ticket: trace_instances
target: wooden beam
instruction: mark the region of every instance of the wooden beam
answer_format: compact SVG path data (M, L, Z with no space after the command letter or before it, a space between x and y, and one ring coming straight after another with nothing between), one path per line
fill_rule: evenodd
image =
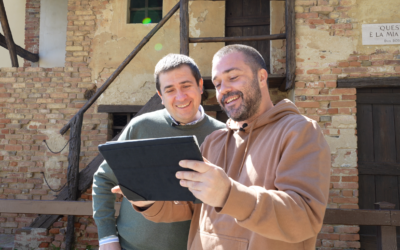
M34 62L38 62L39 60L39 55L30 52L17 45L15 45L17 55L29 61ZM0 46L6 48L4 49L8 49L5 37L1 34L0 35Z
M154 35L172 16L175 12L179 9L180 3L177 3L149 33L142 40L128 56L121 64L106 81L96 92L85 104L80 110L80 112L85 113L92 105L101 95L130 62L148 42ZM63 135L67 132L70 127L70 124L73 118L60 130L60 134Z
M250 36L230 37L209 37L193 38L189 38L189 42L192 43L202 43L223 42L237 42L254 41L271 40L275 40L286 39L286 34L274 34L272 35L268 35Z
M0 199L0 213L43 213L43 212L54 215L58 214L67 215L83 215L92 216L93 214L91 201L58 201L54 200L50 201L28 200L5 200ZM399 226L399 222L398 220L400 212L399 210L375 210L353 209L331 209L327 208L324 219L324 224L351 225L369 225L392 226ZM116 202L115 207L117 216L120 204Z
M180 54L186 55L189 56L189 5L188 7L189 0L180 0Z
M377 235L377 242L378 250L393 250L397 249L397 242L396 227L391 225L391 226L380 225L378 226ZM387 211L395 208L395 204L393 204L386 202L379 202L374 204L375 208L381 211Z
M379 104L396 105L400 105L400 93L357 93L357 104Z
M374 88L393 87L400 87L400 77L378 77L380 78L374 77L376 78L373 77L369 78L358 78L338 79L337 82L337 87L340 88Z
M0 0L0 21L6 39L7 47L9 51L11 59L12 65L12 67L19 67L18 60L16 52L16 48L9 25L6 12L5 9L3 0Z
M366 175L386 175L399 176L400 174L400 164L392 163L372 162L359 162L358 164L358 168L359 174Z
M79 180L78 191L81 195L83 193L92 186L93 176L104 159L99 153L79 174ZM48 228L55 222L56 222L60 215L49 215L41 213L30 225L29 227L38 228ZM160 97L156 93L144 106L134 117L136 117L146 113L158 110L165 108L161 103ZM61 201L63 200L67 200L68 196L68 189L64 187L60 192L55 200ZM117 141L121 133L120 133L111 140L113 141Z
M288 90L294 88L295 82L296 60L295 51L296 53L295 20L295 0L286 0L285 10L286 44L286 86L282 87L283 89Z
M91 216L93 215L92 202L90 201L62 201L52 200L48 201L40 200L14 200L0 199L0 213L7 213L38 214L43 213L55 215L80 215ZM120 202L115 202L115 216L119 216L119 211L121 204Z
M135 113L139 112L142 107L143 109L143 105L99 105L98 108L97 112L102 113Z
M350 225L391 225L391 220L390 211L376 210L339 209L327 209L325 215L324 220L324 224L329 224Z
M81 134L83 119L83 113L79 112L77 116L74 116L75 120L72 120L71 127L69 148L67 180L68 184L68 200L73 201L77 200L78 196L79 170L79 165L81 141ZM68 250L73 248L74 241L75 237L74 230L74 223L75 225L74 215L69 215L68 220L66 238L66 249Z

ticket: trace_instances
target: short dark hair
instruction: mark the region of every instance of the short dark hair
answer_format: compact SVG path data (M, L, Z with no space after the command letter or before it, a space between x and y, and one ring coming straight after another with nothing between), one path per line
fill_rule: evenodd
M224 56L228 54L236 52L240 52L245 56L246 64L249 65L255 75L260 69L264 69L268 71L266 65L265 61L262 56L257 50L252 47L245 45L237 44L233 44L235 45L229 45L222 48L214 55L213 60L213 65L215 60Z
M155 68L154 76L156 83L156 88L160 93L161 95L159 76L162 73L167 72L185 65L189 66L190 69L196 81L196 82L198 86L201 78L201 75L198 67L192 58L189 57L185 55L179 54L168 54L160 60L157 64Z

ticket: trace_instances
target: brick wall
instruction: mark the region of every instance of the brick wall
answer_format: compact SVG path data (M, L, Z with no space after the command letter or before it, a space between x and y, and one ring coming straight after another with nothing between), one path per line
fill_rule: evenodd
M52 154L42 141L46 139L52 151L58 151L62 149L69 139L68 134L63 137L58 132L86 101L83 97L86 89L79 86L81 83L72 81L74 75L79 73L78 68L69 67L48 69L38 68L0 68L0 165L1 169L0 176L0 199L23 199L50 200L55 198L55 192L51 191L43 181L43 171L52 188L57 189L66 182L68 147L59 154ZM84 168L94 157L97 153L97 145L106 141L107 135L108 114L96 114L95 108L91 108L85 114L83 124L80 169ZM34 219L34 215L0 214L0 233L14 233L17 228L27 226Z
M350 41L360 38L360 33L357 28L359 24L357 20L349 17L348 12L357 3L353 0L296 0L297 45L297 62L295 96L295 102L301 113L319 122L332 151L332 163L329 208L358 208L358 188L356 120L356 89L341 89L336 87L338 78L359 77L375 77L400 76L400 55L395 46L387 51L378 50L370 54L359 54L355 52L351 53L343 59L326 61L325 53L329 51L335 42ZM358 226L324 225L318 238L317 243L317 249L360 249ZM301 52L310 51L313 40L323 39L315 36L311 41L307 37L313 30L324 31L329 37L320 49L320 53L317 58L313 55Z
M0 68L0 199L23 199L50 200L55 198L56 193L50 190L44 182L42 171L53 189L59 189L66 181L68 146L60 154L52 154L43 143L45 139L53 151L58 151L63 148L69 138L69 132L63 138L58 132L83 105L87 100L83 97L86 91L95 87L91 78L91 70L88 66L90 60L91 44L96 25L96 16L108 2L102 0L80 1L70 0L68 6L68 20L65 68L41 68L36 64L25 61L24 68ZM109 122L107 114L98 114L96 104L85 113L83 124L80 166L80 171L98 154L97 145L106 141L108 134L107 126ZM39 26L40 0L27 0L26 11L26 36L25 43L27 50L38 54L39 42ZM97 235L97 229L92 217L76 217L76 249L86 249L87 245L98 246ZM37 215L33 214L14 214L0 213L0 233L16 233L18 229L29 225ZM41 243L40 247L62 246L64 240L66 228L66 217L62 217L46 233L46 240ZM80 197L91 200L91 189ZM99 86L104 82L98 82Z
M26 5L25 28L25 49L33 53L39 53L39 49L40 15L40 0L26 0ZM39 63L33 63L29 61L25 60L24 63L24 67L37 67Z

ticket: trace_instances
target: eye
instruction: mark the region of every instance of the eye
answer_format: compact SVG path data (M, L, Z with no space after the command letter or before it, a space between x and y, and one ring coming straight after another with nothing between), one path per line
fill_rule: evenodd
M238 76L233 76L235 77L231 77L230 80L232 81L238 78Z

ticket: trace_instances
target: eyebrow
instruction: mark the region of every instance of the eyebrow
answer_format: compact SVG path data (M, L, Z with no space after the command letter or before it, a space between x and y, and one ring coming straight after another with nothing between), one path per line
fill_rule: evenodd
M179 83L180 84L193 83L193 82L189 80L186 80ZM164 91L169 88L173 87L172 83L171 85L168 85L163 88Z
M226 74L232 71L237 70L241 70L239 68L233 67L234 68L230 68L222 72L222 74ZM213 82L215 80L217 76L214 76L212 80Z

